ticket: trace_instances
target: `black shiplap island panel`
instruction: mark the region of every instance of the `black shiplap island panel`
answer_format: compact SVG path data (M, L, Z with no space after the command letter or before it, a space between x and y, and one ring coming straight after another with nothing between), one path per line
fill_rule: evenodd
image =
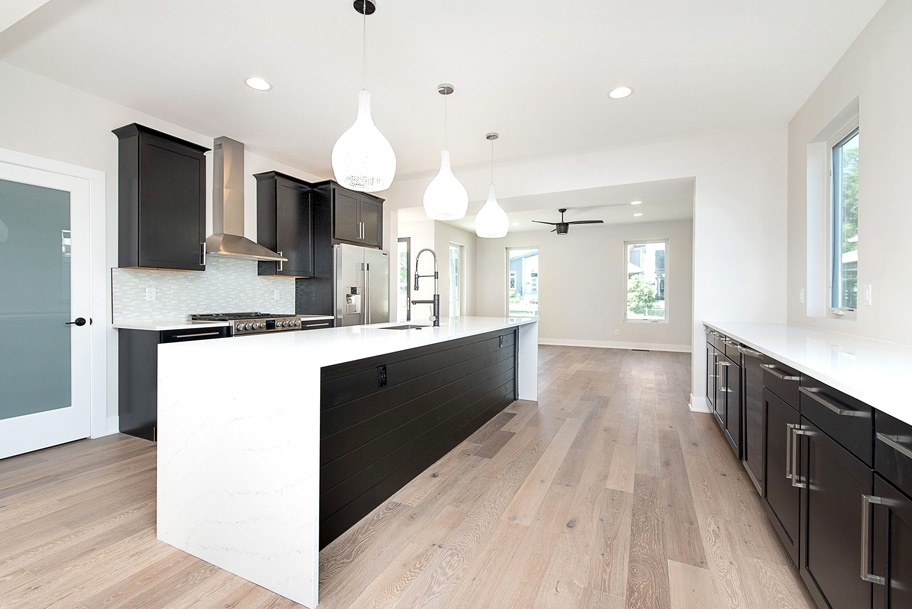
M320 505L320 548L324 547L493 417L516 399L516 329L498 331L324 368L321 375Z

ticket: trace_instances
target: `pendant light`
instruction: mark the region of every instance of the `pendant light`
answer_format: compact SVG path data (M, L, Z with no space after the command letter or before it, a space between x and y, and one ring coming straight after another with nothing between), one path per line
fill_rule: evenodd
M464 217L468 206L468 193L452 172L447 144L447 97L455 91L453 85L446 83L441 83L436 90L444 97L444 145L441 155L441 164L439 172L426 189L423 200L424 209L428 218L435 220L457 220Z
M489 187L487 201L476 216L475 221L475 231L478 236L484 238L500 238L506 236L509 228L509 219L507 215L497 202L495 197L494 182L494 163L493 142L500 136L496 133L488 133L485 138L491 142L491 183Z
M332 167L337 182L347 188L358 191L367 192L381 191L389 188L395 175L396 165L395 155L388 141L376 127L372 121L370 107L370 95L366 88L366 16L376 11L375 3L370 0L355 0L354 5L355 10L363 15L363 83L359 98L359 104L357 117L352 127L342 134L335 144L332 153Z

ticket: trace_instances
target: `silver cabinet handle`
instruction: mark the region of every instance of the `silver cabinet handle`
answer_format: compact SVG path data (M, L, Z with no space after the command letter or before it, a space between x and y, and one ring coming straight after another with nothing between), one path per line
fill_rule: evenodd
M205 266L206 264L206 244L205 242L201 242L201 249L200 262L201 266Z
M771 364L762 364L763 367L777 378L781 380L788 381L799 381L801 376L786 375L780 372L776 369L775 365Z
M331 324L328 322L324 322L322 323L314 323L305 325L302 329L308 329L322 327L328 326Z
M864 581L880 585L886 585L886 581L884 577L873 575L871 572L871 558L870 553L871 537L872 505L876 504L879 505L885 504L883 498L875 496L862 494L861 541L860 572L860 577Z
M717 362L717 365L727 367L731 365L730 363L722 360L721 360Z
M283 272L284 268L284 262L282 261L278 261L277 273L278 272ZM278 255L283 258L283 252L281 251L277 251Z
M912 449L900 443L898 436L891 436L878 432L876 435L876 439L898 452L907 458L912 459Z
M802 480L801 476L798 470L798 463L799 449L798 440L799 436L809 436L814 435L810 432L802 429L801 425L793 425L791 431L793 444L791 448L791 456L792 486L798 488L807 488L808 483Z
M802 394L806 395L836 414L842 416L859 417L863 417L867 414L862 411L849 408L845 408L826 398L821 396L819 389L813 388L800 387L799 390Z
M763 356L761 352L745 347L742 345L738 345L738 350L741 354L756 358L759 358Z
M198 333L190 334L186 334L174 335L173 338L177 339L192 338L196 338L210 336L221 336L221 332L216 331L212 332Z
M794 438L792 433L797 424L786 424L786 432L787 436L786 445L786 479L793 480L793 466L792 457L793 449L792 449Z

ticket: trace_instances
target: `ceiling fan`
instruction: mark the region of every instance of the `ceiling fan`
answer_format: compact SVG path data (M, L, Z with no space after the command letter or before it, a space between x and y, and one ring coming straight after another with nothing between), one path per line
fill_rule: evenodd
M588 220L564 221L564 214L567 210L567 208L562 208L558 210L561 214L561 222L552 222L533 220L533 222L552 225L555 227L551 232L555 232L559 235L567 234L569 229L569 225L574 224L591 224L604 223L604 220Z

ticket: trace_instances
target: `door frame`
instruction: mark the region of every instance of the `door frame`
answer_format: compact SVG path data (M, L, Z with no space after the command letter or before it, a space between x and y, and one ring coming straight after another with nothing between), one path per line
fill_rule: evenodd
M94 321L89 327L90 337L89 387L90 395L90 437L94 438L118 432L116 416L109 422L107 414L107 360L107 344L116 345L116 334L109 322L110 318L108 307L110 302L106 258L106 172L7 149L0 147L0 163L77 178L87 182L89 201L89 233L88 237L90 256L90 310L88 314Z

